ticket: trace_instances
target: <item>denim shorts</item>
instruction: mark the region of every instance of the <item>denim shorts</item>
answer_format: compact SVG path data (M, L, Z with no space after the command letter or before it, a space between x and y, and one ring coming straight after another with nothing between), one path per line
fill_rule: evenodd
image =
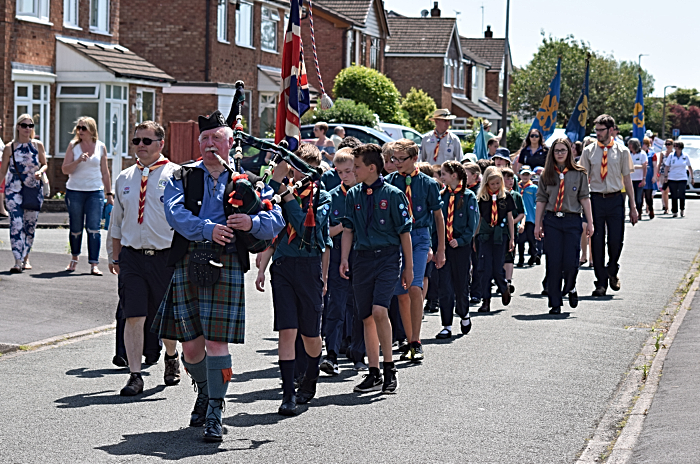
M321 257L285 257L279 258L273 262L270 268L274 313L274 330L298 329L300 334L307 337L316 337L320 335L321 323L323 308L323 287Z
M431 240L430 233L428 228L421 228L411 230L411 236L413 255L413 280L411 285L423 289L423 277L424 279L427 263L427 258L431 244ZM408 290L402 287L401 281L399 281L393 294L398 295L406 294ZM404 270L404 263L402 263L401 272Z
M401 257L398 246L370 251L359 251L355 253L352 285L355 302L359 317L363 320L371 316L373 305L389 308L397 282L400 281L400 275Z

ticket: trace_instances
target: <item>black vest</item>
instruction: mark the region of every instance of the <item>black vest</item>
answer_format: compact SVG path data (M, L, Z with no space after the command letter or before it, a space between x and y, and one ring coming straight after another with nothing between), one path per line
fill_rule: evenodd
M199 214L204 196L204 170L200 168L192 166L183 166L173 173L173 179L182 181L184 192L184 206L196 216L200 215ZM168 265L173 266L187 254L190 242L175 230L170 252ZM250 269L250 261L247 249L237 246L236 250L241 267L244 273Z

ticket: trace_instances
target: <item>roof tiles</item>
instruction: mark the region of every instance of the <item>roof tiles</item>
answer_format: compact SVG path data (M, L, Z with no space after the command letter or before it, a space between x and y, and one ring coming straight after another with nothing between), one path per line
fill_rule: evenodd
M391 36L387 39L388 53L392 54L396 53L403 54L445 54L450 43L456 22L456 18L439 18L435 17L423 18L397 17L389 17L388 22Z
M500 71L502 65L504 53L505 39L495 38L467 38L461 37L460 39L462 48L470 51L475 55L488 62L491 66L490 71Z
M104 45L86 41L65 43L115 74L115 76L120 77L150 80L160 82L175 82L174 78L140 56L121 46Z

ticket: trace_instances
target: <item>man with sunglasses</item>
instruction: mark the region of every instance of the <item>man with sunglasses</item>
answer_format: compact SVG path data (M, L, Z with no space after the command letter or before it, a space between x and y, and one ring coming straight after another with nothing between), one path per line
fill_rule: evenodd
M121 172L115 182L115 195L110 226L112 241L112 260L109 267L111 272L119 275L119 291L121 315L125 319L124 340L130 372L128 383L119 393L123 396L135 396L143 392L144 383L141 374L141 359L143 352L160 351L158 335L149 330L171 279L173 268L167 264L173 233L166 219L163 204L163 196L166 183L177 167L161 154L164 144L164 128L153 121L145 121L137 126L132 143L136 151L137 163ZM166 349L164 382L168 385L176 385L180 380L180 372L175 340L162 339Z
M636 224L638 219L633 187L630 175L634 168L629 150L613 137L615 122L613 117L604 114L597 117L594 121L597 143L588 145L584 150L579 162L586 170L589 176L594 232L591 243L596 281L592 295L596 297L605 296L609 284L612 290L619 291L621 284L618 274L620 268L618 263L624 241L625 204L622 192L623 184L629 200L630 209L629 216L631 225ZM608 263L606 267L605 260L606 231L607 233Z
M433 121L436 129L423 137L418 161L428 162L432 165L441 164L448 160L454 160L461 162L463 154L459 137L448 130L452 121L457 117L451 114L448 109L437 109L429 119Z

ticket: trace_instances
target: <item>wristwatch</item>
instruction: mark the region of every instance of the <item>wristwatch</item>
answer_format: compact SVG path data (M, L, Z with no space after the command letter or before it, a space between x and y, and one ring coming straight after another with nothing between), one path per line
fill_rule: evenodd
M109 192L104 194L106 196L112 196L114 195L113 192Z
M113 260L110 262L114 265L119 265L119 260Z

